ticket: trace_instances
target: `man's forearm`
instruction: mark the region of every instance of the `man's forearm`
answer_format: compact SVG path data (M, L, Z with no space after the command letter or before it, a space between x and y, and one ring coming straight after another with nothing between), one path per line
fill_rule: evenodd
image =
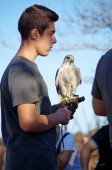
M82 170L88 170L89 162L91 154L89 150L88 149L87 147L85 150L85 148L81 150L80 154L80 158L81 162Z
M89 168L89 163L91 155L91 153L97 149L96 143L94 142L92 141L94 140L89 139L88 142L85 143L82 148L80 152L80 156L82 168L82 170L88 170Z

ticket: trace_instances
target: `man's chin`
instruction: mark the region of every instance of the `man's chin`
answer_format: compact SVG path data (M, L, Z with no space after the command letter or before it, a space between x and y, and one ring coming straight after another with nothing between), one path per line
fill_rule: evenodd
M42 57L44 57L48 56L49 52L49 51L45 53L40 55L44 56Z
M45 54L41 54L41 56L45 57L48 56L49 53Z

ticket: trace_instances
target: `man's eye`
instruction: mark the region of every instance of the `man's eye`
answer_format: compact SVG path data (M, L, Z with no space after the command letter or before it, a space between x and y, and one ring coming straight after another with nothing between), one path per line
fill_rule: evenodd
M54 36L52 35L54 34L49 34L50 37Z

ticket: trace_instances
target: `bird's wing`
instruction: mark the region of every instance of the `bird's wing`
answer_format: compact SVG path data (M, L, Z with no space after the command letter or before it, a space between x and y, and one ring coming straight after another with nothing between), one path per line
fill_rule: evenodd
M55 76L55 84L57 92L58 94L59 92L59 70L61 69L58 69Z
M57 70L55 78L55 83L56 89L58 94L62 97L66 96L66 72L63 66L62 66Z
M76 76L77 86L82 83L82 79L80 69L77 67L76 66L75 71Z

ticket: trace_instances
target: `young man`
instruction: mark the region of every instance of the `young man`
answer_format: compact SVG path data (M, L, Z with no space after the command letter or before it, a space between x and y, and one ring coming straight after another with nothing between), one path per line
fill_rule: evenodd
M83 146L80 152L80 156L82 165L82 170L89 170L89 163L91 155L92 152L98 149L99 155L99 159L97 164L95 170L111 170L112 168L112 148L110 147L109 132L109 125L105 125L107 126L104 126L95 133Z
M55 27L54 22L58 20L58 15L51 10L43 6L37 5L33 5L25 10L22 14L19 20L18 25L18 29L20 33L22 41L19 50L9 64L4 73L1 82L1 98L2 130L3 140L6 147L6 170L56 170L56 131L55 126L60 123L62 124L66 124L70 121L71 112L66 108L62 108L58 109L55 113L53 113L48 93L47 87L42 76L39 71L37 66L34 62L37 56L47 56L52 48L54 43L57 43L54 35L55 31Z

